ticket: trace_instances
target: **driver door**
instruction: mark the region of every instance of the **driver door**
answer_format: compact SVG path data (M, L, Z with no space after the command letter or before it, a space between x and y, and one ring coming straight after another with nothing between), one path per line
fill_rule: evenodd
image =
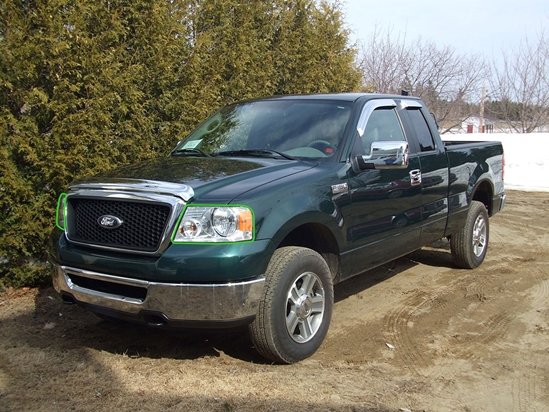
M342 273L354 275L387 262L412 251L419 247L421 225L421 194L420 165L418 155L411 152L407 166L398 168L380 168L351 172L349 178L350 198L350 207L346 208L344 219L346 223L346 234L349 251L343 260L345 267ZM396 103L390 99L381 99L368 102L363 109L357 128L358 134L353 156L370 154L372 143L379 141L393 142L407 141L396 108Z

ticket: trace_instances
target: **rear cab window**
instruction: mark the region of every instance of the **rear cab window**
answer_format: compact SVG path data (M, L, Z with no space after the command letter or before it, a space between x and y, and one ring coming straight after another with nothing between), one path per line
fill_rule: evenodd
M400 101L400 107L399 114L403 117L405 130L409 134L415 135L415 139L409 144L414 147L414 151L418 153L432 152L437 149L437 145L433 135L432 131L426 118L420 102L413 100L411 101L405 100Z

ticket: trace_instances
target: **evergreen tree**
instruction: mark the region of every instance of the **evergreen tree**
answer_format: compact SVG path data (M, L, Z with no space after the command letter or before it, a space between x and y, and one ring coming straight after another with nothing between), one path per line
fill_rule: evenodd
M240 99L275 94L348 91L358 88L359 76L354 64L354 50L347 45L348 39L337 4L307 0L242 1L232 0L162 0L154 2L143 0L8 0L0 4L0 200L0 277L6 285L36 284L45 278L46 243L53 224L56 199L72 180L117 166L164 154L212 111L226 103Z

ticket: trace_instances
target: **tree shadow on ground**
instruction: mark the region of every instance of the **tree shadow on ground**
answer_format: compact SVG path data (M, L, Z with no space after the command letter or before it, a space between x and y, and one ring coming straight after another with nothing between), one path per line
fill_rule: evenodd
M200 331L172 332L130 325L109 323L74 305L64 306L51 287L42 290L23 307L13 307L12 315L3 307L0 316L0 410L90 410L139 410L143 411L166 410L257 411L327 410L340 411L384 412L389 409L365 407L364 399L359 403L346 399L323 402L310 396L303 397L300 401L290 400L278 393L289 384L281 377L288 373L308 375L312 369L322 369L318 364L270 365L253 350L247 334L241 329L219 333ZM237 392L227 392L226 382L234 385L252 376L264 385L271 385L275 391L266 391L256 396L247 396ZM187 374L201 383L210 382L202 391L197 387L187 386L179 388L170 386L170 379L182 379ZM158 385L169 388L158 392ZM142 386L144 376L148 386Z

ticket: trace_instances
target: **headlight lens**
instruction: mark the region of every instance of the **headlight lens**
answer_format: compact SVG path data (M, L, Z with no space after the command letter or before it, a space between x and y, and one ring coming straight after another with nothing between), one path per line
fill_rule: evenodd
M67 193L63 193L59 196L58 200L56 212L56 226L60 229L64 231L66 228L66 221L67 199Z
M254 231L253 222L253 213L248 207L242 206L197 206L193 205L186 208L178 224L172 239L173 243L200 242L232 242L249 241L253 240Z

